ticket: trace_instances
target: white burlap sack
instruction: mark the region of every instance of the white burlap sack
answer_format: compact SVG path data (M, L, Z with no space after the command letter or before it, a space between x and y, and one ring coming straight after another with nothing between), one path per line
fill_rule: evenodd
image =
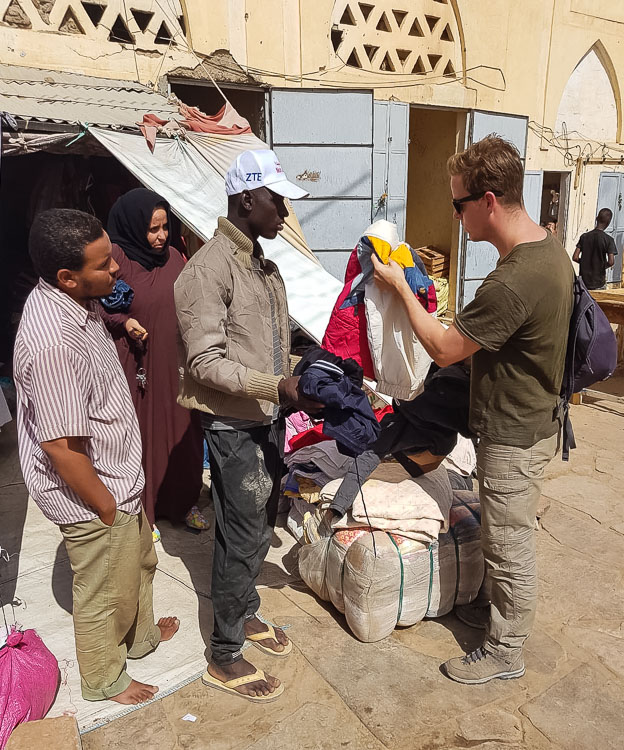
M438 541L425 550L421 544L380 531L360 530L346 530L301 549L299 555L299 567L302 578L321 598L331 601L338 610L344 613L349 626L356 637L365 642L377 641L389 635L395 627L412 625L427 617L438 617L448 613L457 604L469 603L477 594L483 580L484 566L480 542L478 501L472 492L455 492L451 512L451 528L447 534L441 534Z

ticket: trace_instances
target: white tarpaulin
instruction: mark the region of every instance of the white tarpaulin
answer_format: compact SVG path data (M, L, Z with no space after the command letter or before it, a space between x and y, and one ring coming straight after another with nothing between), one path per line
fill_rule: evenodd
M219 217L228 214L223 175L227 167L241 150L267 147L254 136L225 137L200 134L188 134L188 140L157 138L153 154L149 149L143 136L93 128L89 131L142 183L165 198L182 221L199 236L206 240L212 237ZM297 237L298 224L294 221L288 234L289 240L280 234L275 240L262 239L261 243L266 256L276 263L285 282L290 316L304 331L318 341L322 340L333 306L343 285L312 258L304 256L305 246Z

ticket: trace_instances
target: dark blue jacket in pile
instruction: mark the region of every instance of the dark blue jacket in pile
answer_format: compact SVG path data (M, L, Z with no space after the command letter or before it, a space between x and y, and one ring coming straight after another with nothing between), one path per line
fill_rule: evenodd
M336 440L338 449L342 454L354 457L364 452L378 437L380 428L371 406L363 390L354 383L337 364L319 359L307 367L300 377L299 388L305 396L320 402L325 406L322 415L324 420L323 433Z

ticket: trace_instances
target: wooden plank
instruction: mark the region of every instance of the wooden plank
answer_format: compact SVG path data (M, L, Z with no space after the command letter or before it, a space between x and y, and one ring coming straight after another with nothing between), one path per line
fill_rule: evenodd
M584 389L582 394L593 399L619 403L624 403L624 397L619 396L591 389Z
M590 293L597 302L611 324L624 324L624 289L607 289L605 290L591 290Z
M624 302L624 287L619 289L590 290L590 294L599 302L605 300L616 301L614 302L620 301Z
M624 323L624 301L597 300L599 306L606 316L610 323L619 325Z

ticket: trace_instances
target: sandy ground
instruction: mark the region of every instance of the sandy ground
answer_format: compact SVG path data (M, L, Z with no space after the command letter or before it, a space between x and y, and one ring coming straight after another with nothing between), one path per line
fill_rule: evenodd
M166 697L82 736L84 750L243 750L306 750L332 748L371 749L393 748L511 750L622 748L624 731L624 503L622 499L624 432L624 405L607 400L589 400L572 410L578 446L568 465L557 457L549 467L543 490L544 513L537 536L540 591L536 627L526 646L527 673L521 680L493 682L482 686L462 686L449 681L438 671L441 661L479 645L480 633L461 624L453 615L396 631L380 643L362 644L351 635L342 616L307 590L297 575L296 544L284 530L278 530L262 576L262 615L287 628L296 648L287 660L272 659L251 648L247 653L255 665L280 677L287 689L277 702L262 707L210 690L197 680ZM210 634L210 601L202 596L197 613L204 642ZM197 558L192 580L209 586L207 544L202 544L206 571ZM604 391L624 394L624 376L610 382ZM189 713L197 717L194 723L182 719ZM163 539L166 547L168 530L164 528Z

